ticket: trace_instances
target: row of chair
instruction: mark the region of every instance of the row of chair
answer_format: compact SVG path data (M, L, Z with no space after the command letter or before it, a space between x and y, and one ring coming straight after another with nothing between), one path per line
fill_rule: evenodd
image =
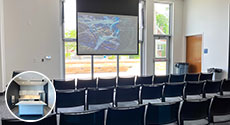
M168 84L170 83L155 85L129 86L125 86L112 88L96 89L89 89L75 90L71 91L67 90L57 91L56 96L56 112L60 108L64 108L77 107L82 106L82 108L76 111L91 110L110 107L126 107L141 104L145 104L151 102L164 102L177 101L185 99L200 99L208 97L212 97L215 95L222 95L226 92L230 92L230 80L224 80L222 81L205 81L207 82L202 81L198 82L174 83ZM126 102L134 102L131 104Z
M176 75L170 74L172 75L156 76L157 75L151 76L142 76L123 78L124 77L105 78L92 79L88 80L77 79L77 83L75 86L75 79L66 81L64 80L53 80L54 85L57 90L75 89L88 88L99 88L114 87L118 86L135 85L152 84L156 84L170 82L170 83L177 82L193 81L197 81L212 80L213 73L200 73L198 74L190 74L180 75Z
M92 111L87 111L75 113L60 113L60 119L55 119L57 118L55 114L48 117L38 122L32 123L26 123L22 121L9 119L2 119L2 125L11 125L15 124L24 125L56 125L58 120L59 125L146 125L161 124L176 123L180 125L183 125L185 121L205 119L207 123L220 122L218 121L214 121L214 116L221 116L230 114L230 97L224 96L216 96L212 99L190 100L185 100L181 102L175 102L167 103L167 102L155 104L148 103L147 105L140 105L135 107L123 108L111 108Z

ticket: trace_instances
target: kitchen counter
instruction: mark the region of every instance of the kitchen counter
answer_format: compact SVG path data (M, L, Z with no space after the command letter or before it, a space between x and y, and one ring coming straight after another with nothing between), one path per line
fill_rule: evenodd
M48 105L42 101L21 101L19 102L15 105L19 106L19 115L43 115L44 113L44 105Z

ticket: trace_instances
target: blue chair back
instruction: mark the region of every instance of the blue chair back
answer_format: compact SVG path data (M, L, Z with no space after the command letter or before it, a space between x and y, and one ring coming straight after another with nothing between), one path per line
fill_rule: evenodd
M151 85L152 84L153 76L137 76L136 81L136 85L142 85L146 84Z
M112 88L109 88L101 90L97 89L88 89L87 96L87 108L88 106L89 105L103 104L108 103L113 103L113 97L114 89Z
M213 99L211 107L210 113L212 117L214 116L229 115L230 113L230 97L228 96L215 96Z
M60 115L60 125L104 125L105 110L100 110L96 111L85 112L75 113L64 113L66 114L62 113Z
M118 77L118 81L117 86L133 86L134 85L135 77L128 77L126 78Z
M182 125L184 121L185 120L196 120L205 119L209 117L209 111L211 100L212 99L203 99L201 100L184 100L184 101L181 108L180 115L180 119Z
M186 100L187 95L203 95L203 91L204 83L203 81L198 82L196 81L189 81L191 82L186 82L186 84L184 90L184 96Z
M104 78L98 78L98 88L109 88L107 87L112 88L116 86L116 77L112 78L106 78L108 79Z
M163 96L166 97L174 97L181 96L182 98L183 94L183 91L185 83L183 82L181 83L175 83L171 84L169 83L165 84L163 92Z
M118 87L116 88L115 103L117 107L117 102L121 102L132 101L139 101L139 88L141 87L137 86L131 86L127 87Z
M206 81L205 85L204 86L204 97L206 97L206 94L210 93L213 94L219 94L217 93L221 92L221 81Z
M148 86L146 85L142 86L141 95L141 102L142 104L143 100L148 99L157 99L161 98L160 99L162 98L163 84L161 85L154 85Z
M199 79L199 75L201 74L196 73L198 74L186 74L185 77L185 81L198 81Z
M75 90L75 79L71 79L73 80L53 80L53 83L56 90L72 90L70 89Z
M199 80L200 81L208 80L212 80L213 74L214 73L200 73Z
M146 117L146 123L147 125L160 124L167 124L175 122L179 123L178 116L179 109L180 105L180 102L169 103L165 102L165 103L154 104L150 104L150 102L148 105Z
M142 106L126 108L110 108L109 107L106 121L106 125L144 125L144 117L145 109L145 105Z
M58 108L67 108L81 106L85 106L85 90L78 90L74 91L56 91L56 112Z
M230 80L228 80L224 79L222 85L221 89L223 90L221 91L226 91L230 92Z
M156 84L163 83L167 83L169 80L169 75L158 76L154 75L154 78L153 83Z
M180 75L175 75L171 74L170 77L169 81L170 83L177 82L184 82L185 75L184 74Z
M84 89L91 88L96 88L96 84L97 80L95 79L85 80L81 79L77 79L77 89L81 89L86 88Z

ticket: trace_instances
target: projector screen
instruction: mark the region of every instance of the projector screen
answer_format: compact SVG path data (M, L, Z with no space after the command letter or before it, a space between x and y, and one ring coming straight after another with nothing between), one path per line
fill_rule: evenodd
M77 31L78 36L77 37L77 54L80 55L125 55L138 54L138 16L116 15L92 13L90 13L78 12L78 16Z

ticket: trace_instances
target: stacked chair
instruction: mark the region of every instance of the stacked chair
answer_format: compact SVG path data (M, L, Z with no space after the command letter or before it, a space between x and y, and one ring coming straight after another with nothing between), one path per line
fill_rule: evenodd
M184 100L180 111L180 125L183 125L185 121L198 120L203 119L207 120L207 124L211 123L210 122L209 115L209 111L211 100L212 99L204 99L200 100Z
M118 87L116 88L115 101L115 106L118 107L124 107L135 106L139 104L139 88L141 87L137 86L127 86L123 87Z
M85 99L85 91L83 88L83 90L67 91L56 91L56 107L55 105L56 109L55 110L57 113L62 112L74 112L72 111L79 112L84 111L86 109L85 102L86 102Z
M87 108L85 109L89 110L104 109L104 108L113 107L114 103L113 101L114 93L114 89L112 88L106 88L102 89L88 89L87 94Z
M165 102L163 103L153 104L149 103L148 106L146 114L146 125L150 125L165 124L173 123L175 122L179 124L178 113L180 105L180 102L175 102L167 103L169 102Z
M145 109L145 105L141 105L143 106L130 107L126 108L110 108L108 109L108 113L106 123L106 125L144 125L144 119Z
M221 87L221 95L230 95L230 80L228 80L224 79Z
M175 75L171 74L169 78L169 82L171 83L178 82L184 82L185 76L186 75Z
M186 99L202 99L203 97L203 90L205 82L201 81L197 82L199 81L190 81L186 82L183 93L183 98Z
M105 110L99 110L97 111L89 111L77 113L61 113L60 116L60 125L104 125L105 115Z
M137 76L136 79L136 85L152 85L153 81L153 76Z
M140 103L143 104L154 103L158 103L162 102L162 97L163 87L165 86L161 85L143 85L142 87L140 99Z
M96 88L96 85L97 79L91 79L87 80L83 79L77 79L77 89L83 89L92 88Z
M153 85L154 84L158 84L167 83L169 80L169 75L158 76L154 75Z
M210 109L210 122L214 123L217 122L226 122L224 121L216 121L214 120L214 116L220 116L229 115L230 113L230 97L228 96L215 96L213 99ZM230 119L226 119L229 120L230 120Z
M174 84L170 83L166 83L164 86L163 93L163 101L169 102L176 101L181 101L183 98L183 91L185 83L183 82L181 83L172 83Z
M75 90L75 79L70 79L72 80L53 80L54 86L56 90Z
M199 81L199 75L201 75L197 73L195 74L186 74L185 77L185 81Z
M116 87L116 77L112 77L114 78L98 78L98 86L99 90L101 88L112 88Z

